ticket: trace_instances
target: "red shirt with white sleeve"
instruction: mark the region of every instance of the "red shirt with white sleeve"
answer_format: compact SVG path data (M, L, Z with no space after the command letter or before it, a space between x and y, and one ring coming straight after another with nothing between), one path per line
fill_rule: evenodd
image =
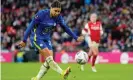
M103 33L102 26L101 22L97 21L94 23L89 21L85 26L83 30L82 29L82 34L86 34L90 37L91 41L95 41L97 43L101 42L100 41L100 37Z

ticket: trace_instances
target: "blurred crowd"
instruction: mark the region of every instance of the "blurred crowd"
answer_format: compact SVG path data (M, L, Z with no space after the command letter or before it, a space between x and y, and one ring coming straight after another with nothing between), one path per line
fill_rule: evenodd
M81 31L83 28L85 23L89 20L89 16L92 12L96 12L98 14L98 18L102 23L104 33L101 38L100 48L99 46L100 51L110 51L114 50L127 51L133 51L133 1L131 0L61 0L62 7L62 11L61 14L64 18L69 27L71 28L76 35L81 35ZM1 46L2 50L15 50L17 43L23 39L23 35L25 30L29 24L29 23L38 10L49 8L50 5L53 0L2 0L1 11L1 23L0 21L1 27ZM80 49L85 48L87 49L87 45L85 42L79 43L77 42L71 37L60 28L62 27L57 27L52 37L53 49L58 52L63 50L70 51L75 51ZM30 50L31 48L29 38L25 50Z

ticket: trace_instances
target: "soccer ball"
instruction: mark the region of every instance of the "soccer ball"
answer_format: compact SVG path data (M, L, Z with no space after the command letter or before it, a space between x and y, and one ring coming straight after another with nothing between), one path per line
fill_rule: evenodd
M84 51L80 51L76 53L75 58L76 62L81 65L86 64L88 61L88 54Z

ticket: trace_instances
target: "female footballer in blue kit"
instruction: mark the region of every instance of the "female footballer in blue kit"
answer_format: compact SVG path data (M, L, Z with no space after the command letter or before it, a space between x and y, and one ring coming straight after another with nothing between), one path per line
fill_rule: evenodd
M76 40L78 41L82 41L83 39L83 37L82 36L78 37L71 31L64 21L64 20L60 14L61 10L61 3L58 1L54 1L51 5L50 9L47 9L38 11L34 18L33 18L25 32L23 42L22 40L19 44L20 47L24 47L26 46L26 42L29 35L30 35L30 40L33 46L37 49L38 49L40 54L44 55L45 61L42 65L39 72L36 77L33 77L32 80L40 80L47 71L48 71L49 67L51 68L63 76L63 79L67 79L68 76L71 70L70 71L70 67L69 66L66 70L62 70L58 65L53 59L52 53L53 54L51 42L50 39L51 41L51 34L53 31L53 30L57 24L61 24L60 25L64 30L67 33L71 36Z

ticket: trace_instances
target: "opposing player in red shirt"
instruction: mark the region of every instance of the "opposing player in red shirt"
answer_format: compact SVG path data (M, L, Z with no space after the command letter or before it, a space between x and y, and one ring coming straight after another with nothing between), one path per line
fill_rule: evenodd
M96 13L92 13L90 16L90 21L87 23L82 31L82 33L85 37L85 41L87 42L90 49L88 55L90 60L91 56L93 57L92 60L92 70L93 72L97 72L96 68L95 67L95 63L97 56L99 52L98 47L100 42L100 38L103 33L102 26L101 22L99 21L97 21L97 14ZM81 66L81 70L84 70L84 66L82 64Z

